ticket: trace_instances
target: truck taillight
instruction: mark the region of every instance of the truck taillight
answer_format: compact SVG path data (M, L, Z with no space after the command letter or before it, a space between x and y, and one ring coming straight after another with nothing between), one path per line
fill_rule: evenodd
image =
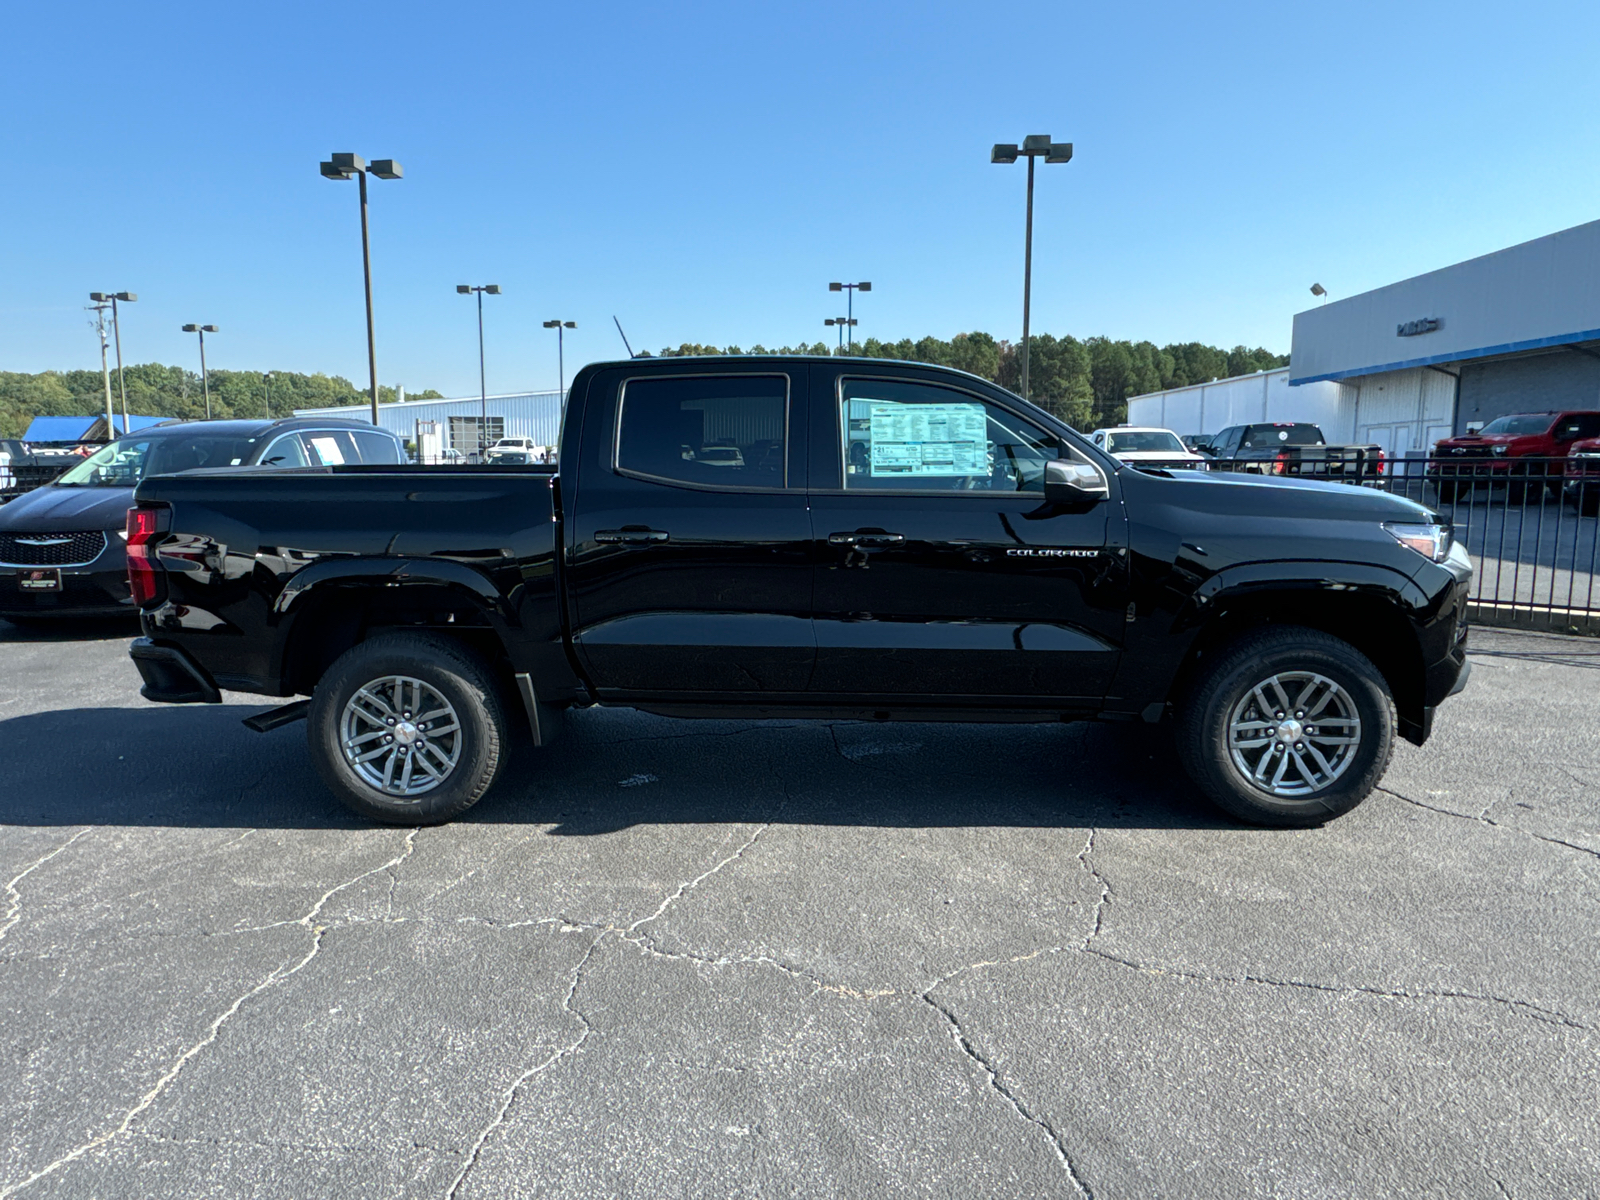
M170 509L163 507L141 505L129 509L126 522L128 575L131 594L136 605L142 608L156 601L160 590L159 568L150 553L150 542L170 528Z
M1376 458L1376 475L1383 476L1386 472L1386 453L1380 448L1377 453Z
M1289 455L1286 451L1279 451L1275 457L1272 470L1272 474L1279 475L1286 474L1288 469Z

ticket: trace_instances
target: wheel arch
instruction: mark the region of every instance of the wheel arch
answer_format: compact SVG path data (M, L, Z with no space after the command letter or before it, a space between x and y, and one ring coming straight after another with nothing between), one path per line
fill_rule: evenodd
M1412 614L1426 605L1426 599L1418 587L1396 572L1369 566L1329 576L1329 564L1305 564L1321 571L1298 578L1271 571L1237 572L1233 578L1214 577L1178 622L1194 635L1173 679L1168 700L1179 701L1189 692L1200 669L1224 648L1249 633L1272 625L1313 628L1348 643L1371 661L1383 677L1393 699L1402 737L1414 741L1425 735L1425 667L1423 650Z

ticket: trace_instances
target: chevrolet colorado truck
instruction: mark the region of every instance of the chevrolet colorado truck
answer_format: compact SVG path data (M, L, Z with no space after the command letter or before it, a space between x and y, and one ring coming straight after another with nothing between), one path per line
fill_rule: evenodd
M145 634L130 647L148 700L217 703L223 690L297 699L245 722L258 730L305 718L311 756L330 789L362 815L415 826L458 816L494 786L516 725L542 746L572 706L617 705L677 716L993 722L1102 720L1171 725L1185 767L1206 796L1243 820L1278 826L1312 826L1355 807L1383 776L1397 735L1421 745L1439 704L1466 683L1466 603L1472 568L1445 520L1415 502L1379 491L1268 476L1145 473L1120 463L1043 410L973 375L905 362L777 356L627 361L586 366L572 384L555 467L356 466L186 472L143 479L127 519L130 578Z

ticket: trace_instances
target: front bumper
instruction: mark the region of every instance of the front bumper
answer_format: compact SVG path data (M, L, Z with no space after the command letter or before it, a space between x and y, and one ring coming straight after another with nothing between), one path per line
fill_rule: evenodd
M23 590L18 582L25 571L40 568L0 566L0 617L17 616L28 618L134 615L136 611L128 585L125 559L114 567L100 563L79 567L60 568L61 590L44 592Z

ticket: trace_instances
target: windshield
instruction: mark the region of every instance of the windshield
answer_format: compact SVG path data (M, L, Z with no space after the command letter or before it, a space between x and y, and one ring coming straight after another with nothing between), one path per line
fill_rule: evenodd
M1154 452L1184 453L1185 449L1178 437L1170 432L1162 431L1140 431L1109 433L1106 439L1106 448L1109 453Z
M203 467L237 466L247 460L255 445L255 439L209 435L179 436L144 439L122 439L109 444L56 479L56 486L134 488L146 475L165 474Z
M1319 427L1309 423L1288 424L1260 424L1247 427L1242 444L1246 447L1283 446L1311 446L1324 444L1325 440Z
M1480 432L1485 435L1535 435L1545 433L1549 428L1553 419L1550 414L1531 414L1499 417L1485 425Z

